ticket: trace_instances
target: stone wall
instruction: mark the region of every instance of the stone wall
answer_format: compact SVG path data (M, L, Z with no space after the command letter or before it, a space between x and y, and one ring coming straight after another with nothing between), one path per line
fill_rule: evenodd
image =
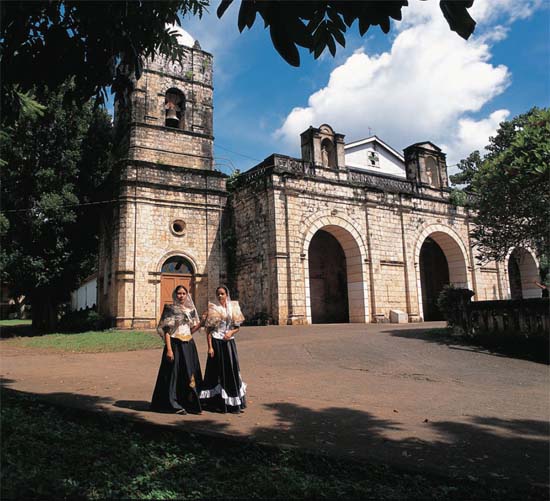
M190 168L212 169L213 153L213 98L212 75L212 55L197 49L184 48L185 57L183 63L173 62L160 56L148 61L132 95L130 107L123 116L130 129L128 158ZM185 98L185 108L179 128L165 127L165 96L167 91L174 88L182 92Z
M447 191L414 186L406 181L321 168L295 159L274 155L240 178L233 198L236 226L238 265L237 282L243 306L253 316L259 313L258 306L266 307L277 323L311 323L308 258L309 243L317 230L323 229L337 238L346 254L350 322L388 321L390 310L401 310L407 313L410 321L420 321L423 316L419 259L421 246L428 236L437 242L445 254L449 265L451 283L457 286L473 287L478 298L503 297L503 264L487 263L481 266L475 262L469 239L470 216L467 210L450 205ZM243 294L242 289L254 290L254 294Z
M243 313L249 321L271 322L279 320L277 297L284 285L278 281L278 262L281 257L277 255L275 238L274 193L265 185L268 178L264 177L255 183L250 183L235 193L231 201L231 207L233 214L233 223L236 236L235 259L235 290L231 292L238 297L243 309ZM287 314L286 309L283 314L285 318Z
M147 328L155 326L160 314L160 271L163 263L171 256L183 256L192 264L195 277L195 303L200 312L205 310L208 298L213 297L216 287L225 273L220 229L222 213L226 205L225 175L215 171L187 169L149 164L145 162L134 162L124 166L120 176L120 188L118 208L113 218L116 222L111 228L111 237L101 236L104 243L100 257L99 269L110 268L105 275L109 285L103 290L104 276L100 278L99 291L101 312L114 319L115 326L125 328ZM184 234L176 234L171 226L176 219L185 222Z

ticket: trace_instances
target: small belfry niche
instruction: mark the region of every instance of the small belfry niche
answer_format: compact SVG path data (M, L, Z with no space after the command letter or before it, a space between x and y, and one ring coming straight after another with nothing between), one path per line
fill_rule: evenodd
M185 96L178 88L170 88L165 95L165 126L175 128L184 129Z

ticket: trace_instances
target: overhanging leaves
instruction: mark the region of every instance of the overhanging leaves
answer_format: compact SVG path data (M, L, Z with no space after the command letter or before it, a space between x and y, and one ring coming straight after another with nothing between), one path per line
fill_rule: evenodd
M256 14L260 15L264 22L265 26L269 28L274 47L290 65L299 66L300 58L297 46L306 47L317 59L327 48L334 57L336 53L336 43L345 46L345 36L347 29L357 21L358 31L362 37L371 26L379 26L384 33L389 33L392 19L402 20L402 8L408 5L407 0L397 0L377 1L373 0L355 1L342 0L326 1L280 0L263 1L255 0L242 0L239 8L238 25L240 32L246 27L251 28L256 20ZM475 22L466 10L472 6L473 0L466 1L454 0L441 0L440 7L451 29L467 40L475 28ZM222 17L234 0L223 0L219 6L217 12L218 17Z

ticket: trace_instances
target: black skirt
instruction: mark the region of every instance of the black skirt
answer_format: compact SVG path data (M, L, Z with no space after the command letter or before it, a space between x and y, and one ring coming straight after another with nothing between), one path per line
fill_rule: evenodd
M174 357L173 363L166 358L166 345L164 349L151 404L151 410L162 412L177 412L183 409L188 412L195 413L201 412L201 406L199 396L202 386L202 380L200 364L195 343L191 340L186 342L171 337L171 344Z
M227 341L213 338L212 343L214 351L214 357L208 356L203 384L203 388L200 394L201 398L209 409L223 412L238 412L246 407L246 384L242 381L239 364L235 340L231 339Z

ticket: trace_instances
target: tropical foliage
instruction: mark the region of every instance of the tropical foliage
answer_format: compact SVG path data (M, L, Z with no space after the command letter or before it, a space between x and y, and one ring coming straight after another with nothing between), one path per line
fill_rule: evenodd
M491 259L503 259L512 247L528 247L536 250L539 256L549 255L550 233L550 110L534 108L528 112L500 125L495 137L491 137L484 156L476 151L459 164L460 173L450 178L452 182L464 185L464 189L473 194L473 207L476 211L473 234L479 254Z
M1 190L3 211L1 221L3 243L0 255L3 282L8 284L14 293L30 296L33 312L33 325L40 330L49 330L55 327L57 303L66 299L70 290L95 268L97 243L99 206L95 204L95 192L111 168L112 127L109 115L91 102L81 106L65 98L74 91L75 83L71 81L52 91L43 90L36 94L45 108L38 113L24 113L0 138L4 162Z

